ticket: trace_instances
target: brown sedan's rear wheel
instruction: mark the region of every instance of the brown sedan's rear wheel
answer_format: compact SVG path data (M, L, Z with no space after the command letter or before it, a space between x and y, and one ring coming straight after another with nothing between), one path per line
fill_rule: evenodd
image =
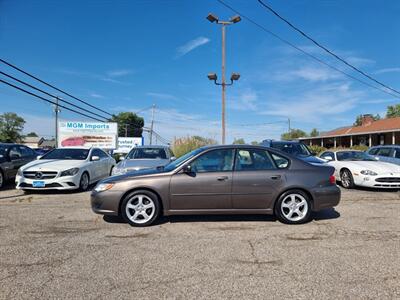
M138 190L131 193L124 198L121 207L121 214L124 220L133 226L139 227L143 227L151 225L158 217L160 213L161 207L157 195L149 191L145 190Z
M282 194L279 198L275 206L275 214L278 219L282 222L286 224L300 224L308 222L311 218L312 210L310 197L306 193L301 190L293 189L295 190L290 190Z

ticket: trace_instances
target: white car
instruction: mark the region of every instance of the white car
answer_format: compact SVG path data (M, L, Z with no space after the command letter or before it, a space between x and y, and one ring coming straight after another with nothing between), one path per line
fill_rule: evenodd
M19 169L16 178L16 188L23 190L46 190L51 189L62 190L79 189L83 191L87 190L90 184L94 183L110 175L116 163L115 160L102 150L97 148L58 148L47 153L38 159L23 166Z
M319 157L325 160L331 165L335 167L335 176L342 184L343 188L352 188L356 186L359 186L375 188L400 188L400 166L390 163L382 162L362 151L349 150L347 151L325 151Z

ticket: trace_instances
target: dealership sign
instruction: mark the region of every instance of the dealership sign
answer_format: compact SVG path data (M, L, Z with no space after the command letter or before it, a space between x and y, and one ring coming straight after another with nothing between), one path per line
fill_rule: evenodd
M115 149L117 145L117 138L118 130L117 123L106 123L82 122L64 121L66 122L59 122L58 131L58 147L97 147L104 149Z
M119 137L118 140L118 146L116 150L115 149L115 153L127 153L133 148L137 146L141 146L144 144L143 139L143 137Z

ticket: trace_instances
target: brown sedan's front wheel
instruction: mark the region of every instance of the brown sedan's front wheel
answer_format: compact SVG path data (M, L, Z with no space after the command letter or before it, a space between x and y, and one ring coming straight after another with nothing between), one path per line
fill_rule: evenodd
M157 196L153 193L149 191L145 190L138 190L131 193L124 198L122 204L121 209L121 213L124 220L133 226L140 227L148 226L152 224L158 217L160 213L160 204Z
M282 194L279 198L275 206L275 214L278 219L282 222L288 224L300 224L305 223L309 221L311 217L311 202L309 196L301 190L291 190Z

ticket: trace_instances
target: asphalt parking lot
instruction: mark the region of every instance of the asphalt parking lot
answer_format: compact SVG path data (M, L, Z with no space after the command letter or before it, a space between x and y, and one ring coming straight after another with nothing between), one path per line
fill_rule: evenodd
M164 298L193 299L240 298L263 299L294 298L298 299L377 298L400 298L400 193L395 191L383 192L364 190L343 191L341 204L334 210L329 210L317 213L313 222L299 226L282 225L272 217L260 216L205 216L165 218L158 225L147 228L133 228L117 219L103 217L92 213L89 203L89 193L46 193L26 195L10 188L0 192L0 298L134 298L155 299Z

